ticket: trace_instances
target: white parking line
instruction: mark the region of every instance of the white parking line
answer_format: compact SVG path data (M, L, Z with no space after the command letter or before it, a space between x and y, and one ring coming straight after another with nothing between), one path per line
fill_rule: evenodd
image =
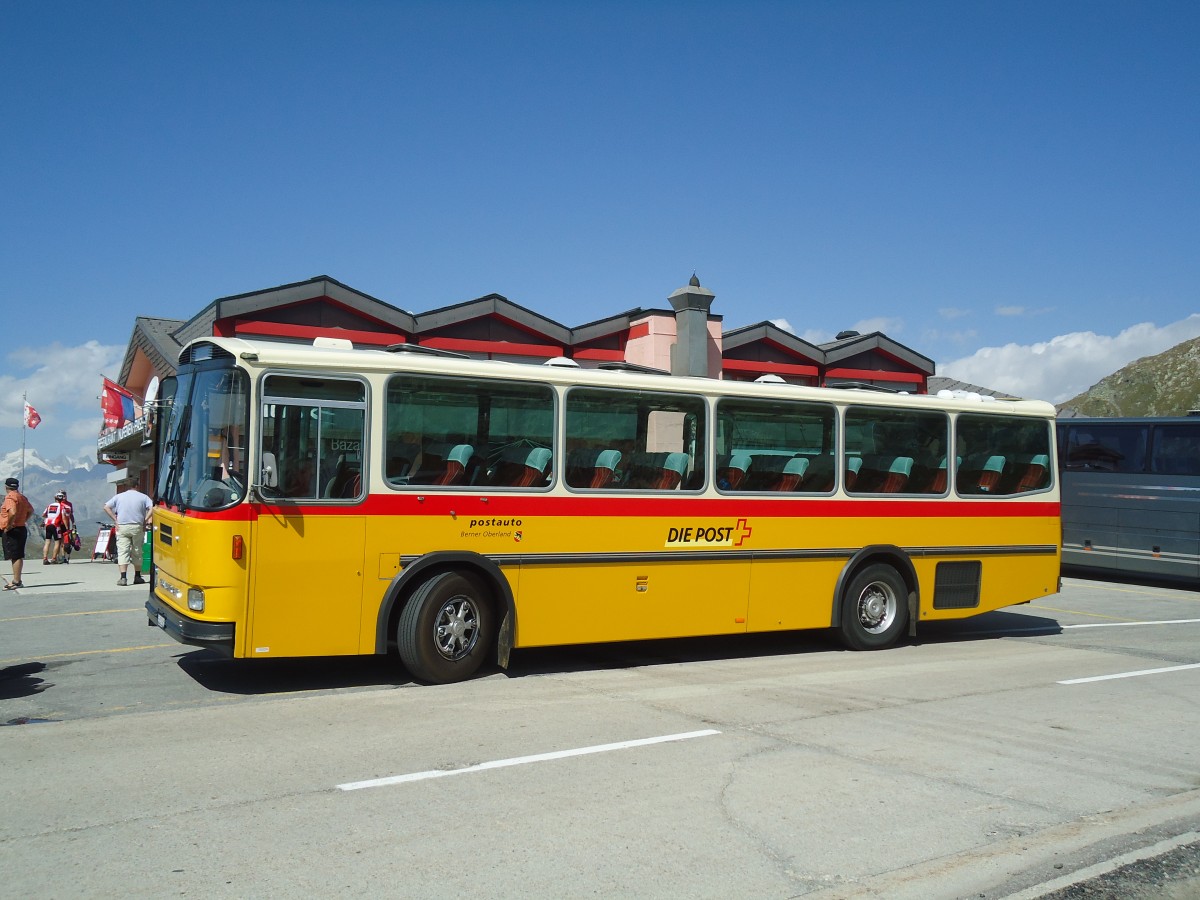
M1200 663L1183 665L1128 672L1059 681L1057 683L1063 685L1070 685L1150 675L1200 668Z
M717 730L709 729L698 731L640 739L492 761L455 769L434 770L341 784L336 788L346 791L424 780L538 762L547 761L669 742L680 741L719 734Z
M1069 624L1061 626L1064 630L1070 628L1094 628L1154 625L1193 624L1200 623L1200 619L1184 619L1182 620L1140 621L1118 622L1088 623Z

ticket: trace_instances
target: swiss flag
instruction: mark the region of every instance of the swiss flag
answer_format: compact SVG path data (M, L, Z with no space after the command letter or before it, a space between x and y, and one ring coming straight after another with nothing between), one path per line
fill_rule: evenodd
M36 409L26 402L24 404L24 422L25 426L31 429L35 429L41 423L41 418Z

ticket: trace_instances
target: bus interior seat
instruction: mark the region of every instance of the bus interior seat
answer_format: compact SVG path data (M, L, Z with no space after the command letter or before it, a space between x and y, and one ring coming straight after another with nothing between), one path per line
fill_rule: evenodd
M621 452L614 449L606 449L598 453L594 461L591 480L588 486L592 488L602 488L610 486L616 479L617 469L621 459Z
M654 485L654 489L665 490L673 490L679 488L686 472L689 460L688 455L682 452L673 452L668 454L663 461L658 479Z
M1003 491L1007 493L1020 493L1037 490L1048 485L1049 469L1049 460L1047 454L1037 454L1018 464L1013 476L1013 483L1010 490Z
M1006 463L1005 457L998 455L987 455L986 458L978 457L971 459L961 468L957 478L958 491L965 494L995 493Z
M460 444L453 447L445 458L445 470L434 483L443 486L453 485L462 483L466 480L468 467L474 454L474 448L468 444Z
M361 488L361 475L360 468L351 461L347 461L344 455L339 455L334 474L327 482L321 495L325 498L346 498L358 496Z
M387 448L388 458L386 473L387 480L398 480L410 475L413 465L419 454L420 450L418 445L410 443L389 443Z
M551 457L551 451L544 447L510 446L503 450L497 463L488 473L487 482L494 486L527 487L540 482L544 484Z
M821 454L811 460L799 489L804 492L822 493L832 490L834 483L834 462L832 454Z
M913 457L896 457L891 463L879 489L882 493L897 493L902 492L907 484L913 465Z
M740 489L745 479L752 462L751 455L744 453L734 453L718 467L718 485L720 489L734 491Z
M781 472L772 485L771 490L778 492L793 492L799 487L810 464L806 457L795 456L787 459Z
M536 447L529 450L525 455L519 475L511 485L517 487L527 487L546 482L552 454L548 448Z
M857 456L851 456L846 458L845 483L846 490L852 490L855 488L858 476L863 464L862 458Z
M939 463L938 467L929 488L929 493L941 494L946 491L948 482L947 467L947 457L943 456ZM961 457L956 457L956 467L961 466L962 462Z

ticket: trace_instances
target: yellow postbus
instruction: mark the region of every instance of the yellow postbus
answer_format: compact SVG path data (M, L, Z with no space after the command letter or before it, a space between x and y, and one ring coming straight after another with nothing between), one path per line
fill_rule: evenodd
M176 376L163 390L149 619L179 641L246 658L396 653L416 680L445 683L470 677L486 659L504 666L515 648L800 629L835 629L852 649L886 648L925 622L962 618L1055 593L1059 577L1060 512L1051 405L1037 401L1006 401L679 377L645 371L583 369L563 359L542 366L462 358L408 346L356 350L346 341L319 338L311 345L207 337L184 347Z

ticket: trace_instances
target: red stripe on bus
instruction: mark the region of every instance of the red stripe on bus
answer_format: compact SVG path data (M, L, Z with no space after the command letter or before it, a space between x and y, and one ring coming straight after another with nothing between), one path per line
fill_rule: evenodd
M360 504L246 504L220 511L188 511L187 518L226 521L253 521L261 514L291 516L461 516L473 518L527 516L586 517L675 517L854 518L966 518L1059 517L1061 504L1057 501L955 500L914 500L822 498L802 499L631 497L598 497L411 493L372 495Z

